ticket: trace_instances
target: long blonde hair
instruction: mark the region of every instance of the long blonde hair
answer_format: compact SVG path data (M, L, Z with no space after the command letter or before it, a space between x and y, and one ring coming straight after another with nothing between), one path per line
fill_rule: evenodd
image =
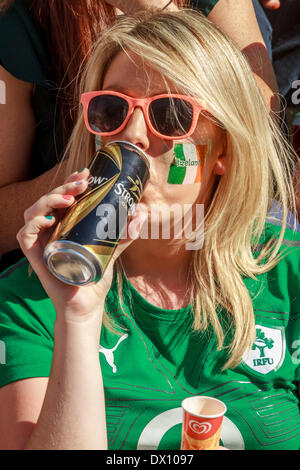
M96 44L81 81L81 92L101 89L105 73L112 59L122 50L143 57L144 62L174 84L181 93L198 98L206 102L211 116L226 130L227 148L227 172L221 177L205 214L204 235L204 248L193 253L192 274L192 296L195 330L205 330L211 325L215 331L219 350L224 346L224 340L227 333L217 313L221 306L228 314L224 321L233 331L232 341L228 347L228 359L223 368L234 367L239 363L244 352L251 347L255 338L255 325L252 301L243 280L243 276L253 278L273 268L279 259L279 251L285 230L289 200L293 208L294 200L289 167L291 163L290 151L274 120L270 117L249 65L238 47L214 25L200 13L192 10L185 10L178 12L165 12L145 13L121 19L104 33ZM68 172L88 164L95 149L94 136L90 135L84 125L82 110L80 108L77 123L68 147L69 165ZM282 228L278 238L265 246L258 257L253 254L264 230L267 213L275 199L282 205Z

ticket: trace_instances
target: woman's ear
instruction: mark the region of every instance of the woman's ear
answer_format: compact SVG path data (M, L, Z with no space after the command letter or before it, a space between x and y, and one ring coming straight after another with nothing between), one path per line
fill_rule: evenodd
M215 164L214 169L214 173L218 175L224 175L224 174L226 170L226 155L223 154L222 156L218 157L218 159L216 163Z

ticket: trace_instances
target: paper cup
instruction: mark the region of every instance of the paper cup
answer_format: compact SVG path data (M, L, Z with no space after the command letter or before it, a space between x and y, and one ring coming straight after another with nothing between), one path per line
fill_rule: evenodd
M183 415L183 422L182 431L181 450L217 450L219 446L222 422L227 409L225 404L221 401L212 397L202 396L193 396L182 401Z

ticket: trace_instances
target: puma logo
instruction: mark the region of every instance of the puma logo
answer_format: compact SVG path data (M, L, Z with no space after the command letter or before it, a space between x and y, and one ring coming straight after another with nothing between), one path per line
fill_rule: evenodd
M116 373L117 369L116 365L114 363L114 352L118 347L121 342L125 340L128 336L128 334L125 334L120 338L114 348L110 349L103 348L100 344L99 351L104 354L105 357L107 362L112 368L113 373Z

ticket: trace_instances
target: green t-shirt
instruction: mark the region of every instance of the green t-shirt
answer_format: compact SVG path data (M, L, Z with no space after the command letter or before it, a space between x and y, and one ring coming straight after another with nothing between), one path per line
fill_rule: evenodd
M300 448L300 417L296 383L300 378L300 299L299 282L300 234L287 229L282 248L288 253L271 271L260 276L255 280L247 278L245 282L254 304L257 336L251 352L234 370L220 371L225 359L223 351L217 351L215 334L210 330L204 333L191 332L192 315L189 307L178 310L164 310L149 304L126 280L124 284L124 304L127 315L121 310L115 282L107 296L107 308L117 325L123 327L119 336L102 327L99 354L105 389L108 439L110 449L179 449L182 417L180 405L184 398L195 395L216 396L228 405L221 436L223 445L231 449L254 449L267 450ZM0 387L18 380L32 377L49 376L52 357L55 314L54 308L35 274L28 276L28 261L23 260L0 276ZM261 243L265 243L281 229L277 226L269 226Z

